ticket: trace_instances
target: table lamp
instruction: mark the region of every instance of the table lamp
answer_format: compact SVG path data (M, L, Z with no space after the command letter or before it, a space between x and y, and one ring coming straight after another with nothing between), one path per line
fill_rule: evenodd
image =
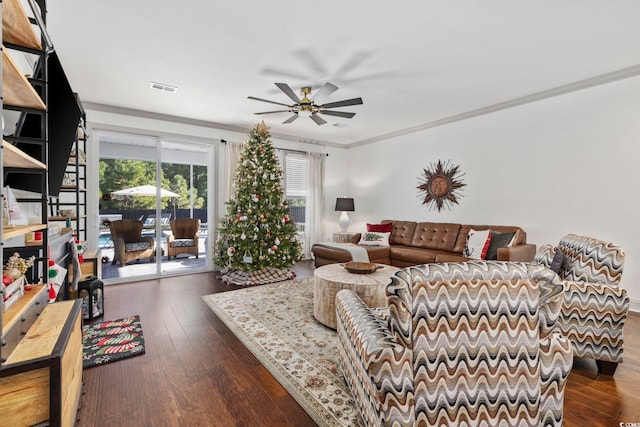
M354 198L337 198L335 207L335 211L342 211L339 221L341 232L346 232L349 224L349 218L347 212L354 212Z

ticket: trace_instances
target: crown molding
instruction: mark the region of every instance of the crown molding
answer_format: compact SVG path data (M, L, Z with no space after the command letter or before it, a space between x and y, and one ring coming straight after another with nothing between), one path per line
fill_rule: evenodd
M123 115L170 122L218 130L223 130L248 135L252 128L226 124L210 121L195 119L172 115L141 110L98 103L83 101L83 105L84 109ZM290 135L277 133L271 133L272 138L294 142L344 149L345 145L327 141L304 139Z

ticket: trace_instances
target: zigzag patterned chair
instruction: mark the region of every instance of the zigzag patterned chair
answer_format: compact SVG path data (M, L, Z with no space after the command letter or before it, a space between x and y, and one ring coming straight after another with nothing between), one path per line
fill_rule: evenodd
M523 426L562 425L564 386L572 365L572 350L568 339L553 331L560 308L562 285L557 275L543 266L521 263L489 262L423 264L398 270L387 287L388 320L376 315L376 309L369 309L352 291L344 290L336 295L340 364L367 426L411 426L478 425Z
M623 329L629 308L629 299L625 290L619 287L624 265L625 254L621 248L611 243L588 237L569 234L561 239L557 247L545 245L538 250L533 262L550 267L558 250L563 256L556 260L558 273L564 284L564 298L558 323L560 330L572 343L575 356L596 359L599 372L609 375L613 375L619 363L623 362Z

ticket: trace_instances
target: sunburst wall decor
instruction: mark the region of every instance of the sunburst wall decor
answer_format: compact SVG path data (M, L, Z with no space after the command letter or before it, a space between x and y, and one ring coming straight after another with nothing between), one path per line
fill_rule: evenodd
M464 175L460 170L458 165L452 165L449 160L445 163L440 160L436 163L431 163L428 167L423 170L423 174L419 178L420 185L417 186L422 203L428 206L430 210L435 208L439 211L446 207L450 210L453 204L458 204L461 188L467 185L459 179Z

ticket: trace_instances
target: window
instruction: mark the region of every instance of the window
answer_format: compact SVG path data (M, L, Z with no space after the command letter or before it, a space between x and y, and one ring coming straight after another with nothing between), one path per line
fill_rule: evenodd
M284 195L288 204L290 214L295 222L298 229L298 237L304 246L305 228L305 222L307 190L307 160L304 154L284 152L284 165L283 169L284 187Z

